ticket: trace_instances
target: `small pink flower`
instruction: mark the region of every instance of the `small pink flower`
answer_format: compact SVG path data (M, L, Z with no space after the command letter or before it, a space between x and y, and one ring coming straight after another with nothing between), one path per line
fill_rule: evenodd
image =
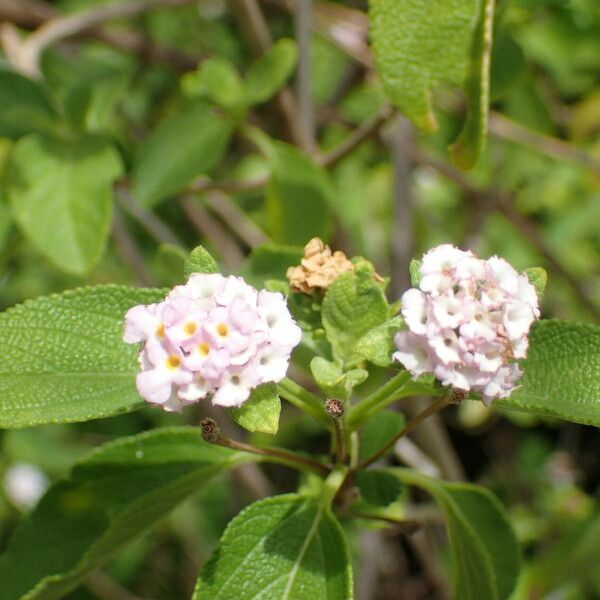
M144 399L167 410L180 410L186 405L211 396L213 403L225 406L239 406L249 398L252 390L263 383L280 381L286 374L292 350L301 340L301 330L290 315L285 299L282 295L265 291L259 292L237 277L224 277L218 274L192 274L185 285L176 286L160 304L134 306L126 315L124 342L142 344L139 356L140 370L136 379L137 389Z
M539 304L536 292L526 275L520 274L505 260L496 256L484 261L473 254L446 244L433 249L424 255L421 265L419 289L409 289L402 297L402 314L408 330L399 332L395 337L396 352L392 356L415 376L431 371L445 385L482 394L485 402L510 395L522 373L513 360L526 357L530 327L539 316Z

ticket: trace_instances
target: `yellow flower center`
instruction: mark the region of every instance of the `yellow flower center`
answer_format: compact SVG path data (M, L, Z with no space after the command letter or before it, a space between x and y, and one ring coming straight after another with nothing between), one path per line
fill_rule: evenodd
M198 352L199 352L201 356L206 356L208 355L210 351L210 347L208 343L204 342L198 345Z
M166 365L168 369L173 370L179 367L181 361L179 357L176 355L170 355L166 361Z
M219 323L216 328L217 333L222 337L226 337L228 335L229 331L227 324L223 323Z
M165 333L165 328L163 324L162 323L158 325L155 331L155 335L160 338L164 337Z
M193 322L189 322L184 325L183 329L186 334L190 336L194 334L196 332L197 328L197 324Z

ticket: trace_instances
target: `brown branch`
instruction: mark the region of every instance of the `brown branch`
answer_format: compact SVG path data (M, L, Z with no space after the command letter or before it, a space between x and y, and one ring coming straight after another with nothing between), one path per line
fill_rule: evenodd
M190 222L202 236L210 241L218 251L222 258L225 265L230 269L234 269L240 266L244 259L244 255L235 241L228 231L199 203L198 199L188 195L181 198L179 201Z
M377 134L378 130L396 113L391 105L384 105L378 114L362 123L355 129L337 146L328 152L314 157L317 164L329 169L336 165L369 138ZM188 192L201 192L213 190L217 190L228 193L235 193L259 189L267 184L269 179L269 173L252 179L240 180L229 180L215 181L204 177L197 180L189 188Z
M119 204L132 218L138 222L141 226L154 240L160 244L170 244L178 246L184 246L170 228L158 217L151 211L142 206L132 195L128 188L124 184L116 187L116 197Z
M138 596L133 594L126 589L119 583L102 571L98 570L91 573L87 578L84 585L95 595L102 600L143 600Z
M400 438L411 432L423 421L429 417L437 413L444 408L455 401L454 396L462 390L453 390L453 391L439 398L425 408L409 421L401 431L390 440L381 448L371 456L359 463L354 470L359 470L367 468L371 464L384 456L396 443Z
M569 271L565 268L555 255L553 251L541 236L537 227L533 221L517 211L513 207L509 197L500 198L497 206L499 210L509 221L529 242L533 244L540 253L546 260L553 271L562 277L574 291L578 297L581 303L593 316L596 321L600 321L600 307L593 301L584 285Z
M499 138L514 142L532 149L539 153L553 158L577 163L600 175L600 161L592 156L587 152L563 140L536 132L497 112L491 112L489 118L489 132Z
M229 196L217 190L206 193L205 199L206 205L226 223L230 226L231 230L248 246L252 248L270 241L266 235Z
M313 6L313 0L296 0L295 15L295 30L298 49L298 63L296 81L296 92L298 103L300 124L305 138L311 141L311 147L316 148L314 137L315 128L314 107L312 91L311 59L311 30Z
M136 243L126 227L120 214L116 210L113 215L112 226L112 235L115 245L115 249L125 264L129 266L135 274L138 284L145 286L153 286L155 283L152 277L146 267L144 257Z
M394 108L390 105L384 105L380 110L378 114L362 123L357 127L337 146L329 152L322 155L318 160L321 165L328 168L333 167L354 150L360 146L364 141L376 134L379 130L391 117L395 113Z
M39 76L39 58L44 49L66 38L75 36L101 25L110 19L132 17L159 8L181 6L192 3L198 0L131 0L130 2L96 7L69 15L58 15L45 22L31 34L22 41L18 50L11 58L14 68L26 75L35 77Z
M241 33L245 38L253 54L258 57L267 52L272 43L271 33L257 0L231 0L229 5L240 27ZM315 151L314 143L311 139L306 137L300 122L298 108L295 97L288 87L284 87L275 97L272 103L284 124L290 139L298 146L310 153Z

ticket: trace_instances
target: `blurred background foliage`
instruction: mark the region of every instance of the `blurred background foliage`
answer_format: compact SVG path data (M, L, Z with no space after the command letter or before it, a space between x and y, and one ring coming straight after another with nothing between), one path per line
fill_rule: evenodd
M484 255L501 254L518 268L541 265L550 273L543 304L544 316L598 323L600 316L600 16L597 0L498 0L491 71L491 114L487 148L473 171L461 172L452 165L447 148L462 126L465 102L455 89L436 90L439 131L424 135L391 109L373 67L365 2L301 0L116 0L0 0L0 173L0 307L5 308L26 299L82 285L113 282L166 287L180 281L185 253L201 242L227 271L242 272L254 283L264 282L297 261L297 249L252 250L267 243L299 247L316 234L350 255L365 255L391 280L392 301L408 286L408 261L437 243L451 242ZM600 437L596 429L485 409L468 402L436 425L438 434L447 427L457 460L446 476L465 477L491 487L507 505L524 547L525 572L513 598L600 599L597 563L600 553ZM271 466L220 478L72 594L70 599L173 600L189 597L199 569L231 516L258 495L289 490L295 482L287 471ZM194 422L207 407L178 416L149 409L103 421L0 432L0 547L47 481L59 479L86 450L112 438L167 424ZM439 525L408 536L376 530L354 536L358 600L447 598L447 551ZM326 446L321 433L306 419L289 409L284 414L277 443L293 448ZM436 460L436 441L417 436L413 441Z

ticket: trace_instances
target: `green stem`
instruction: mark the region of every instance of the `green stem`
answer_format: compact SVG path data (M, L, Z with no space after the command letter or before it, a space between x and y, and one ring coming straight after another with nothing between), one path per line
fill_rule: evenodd
M307 470L321 476L325 476L329 475L329 470L325 465L305 456L283 449L272 447L261 447L255 446L220 436L211 442L235 450L236 450L261 456L265 460L302 470Z
M336 465L324 482L322 496L322 500L325 505L330 506L336 496L344 484L349 470L347 466L343 465Z
M398 399L412 394L414 390L408 390L405 394L403 389L411 377L409 371L402 371L375 392L361 401L350 410L347 418L346 423L350 430L354 430L358 428L372 416L379 411Z
M400 438L414 430L424 419L438 412L448 405L455 402L454 394L451 392L446 395L438 399L419 413L410 421L406 425L402 430L380 449L370 457L366 459L355 467L356 470L363 469L367 467L374 462L386 454L395 444Z
M324 407L324 403L315 395L311 393L298 384L288 378L285 378L278 383L278 392L280 396L304 412L308 413L322 424L329 430L332 426L330 417L326 413Z
M343 424L342 419L338 418L332 418L334 426L334 435L333 437L335 445L335 450L336 462L342 464L346 462L346 452L345 433Z

